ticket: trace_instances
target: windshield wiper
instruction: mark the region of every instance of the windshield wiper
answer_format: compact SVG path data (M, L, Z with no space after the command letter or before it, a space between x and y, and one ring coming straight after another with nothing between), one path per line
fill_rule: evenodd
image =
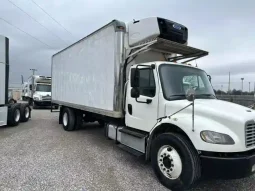
M198 94L195 96L209 96L207 97L211 96L215 98L216 98L216 96L212 94Z
M184 94L173 94L175 95L170 95L169 98L173 100L184 99L186 99L186 95Z

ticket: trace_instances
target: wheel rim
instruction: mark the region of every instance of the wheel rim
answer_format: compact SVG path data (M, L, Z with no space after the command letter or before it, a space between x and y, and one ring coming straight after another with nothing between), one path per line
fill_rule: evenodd
M67 126L68 122L68 117L67 113L64 113L63 116L63 125L66 126Z
M20 119L20 110L18 109L16 109L14 114L15 120L15 122L18 122Z
M29 112L30 112L28 107L26 107L25 110L25 118L29 118Z
M180 156L176 150L172 147L168 145L165 145L161 147L158 152L158 156L157 159L160 170L164 175L166 177L173 180L173 179L177 179L181 175L182 169L182 162Z

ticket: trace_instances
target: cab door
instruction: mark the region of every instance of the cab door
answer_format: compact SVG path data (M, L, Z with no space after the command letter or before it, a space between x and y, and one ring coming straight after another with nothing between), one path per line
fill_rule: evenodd
M130 81L131 79L131 71L130 74L130 78L127 89L126 98L126 114L125 121L127 126L137 129L149 132L153 128L157 121L158 115L158 93L159 95L158 81L156 68L151 68L150 66L146 67L137 67L136 71L139 70L139 75L136 80L138 81L140 86L136 87L139 92L139 97L135 98L131 97L131 93L132 89Z

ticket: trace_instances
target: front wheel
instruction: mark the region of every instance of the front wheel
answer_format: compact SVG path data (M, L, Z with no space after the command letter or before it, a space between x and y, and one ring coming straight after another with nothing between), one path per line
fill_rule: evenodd
M200 178L201 174L201 169L200 160L197 152L195 149L187 139L187 138L182 135L174 133L165 133L160 135L153 140L151 154L151 161L153 169L160 182L165 186L170 189L175 190L184 190L189 188L193 186L198 179Z

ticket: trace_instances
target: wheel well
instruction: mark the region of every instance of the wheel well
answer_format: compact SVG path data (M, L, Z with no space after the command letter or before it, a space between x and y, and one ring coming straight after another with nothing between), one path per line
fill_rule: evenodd
M167 123L164 123L159 126L157 127L156 128L152 133L147 146L148 146L146 153L146 160L150 160L150 157L151 145L154 139L161 134L169 132L172 132L180 134L187 138L188 141L194 146L192 142L185 132L182 129L175 125Z

